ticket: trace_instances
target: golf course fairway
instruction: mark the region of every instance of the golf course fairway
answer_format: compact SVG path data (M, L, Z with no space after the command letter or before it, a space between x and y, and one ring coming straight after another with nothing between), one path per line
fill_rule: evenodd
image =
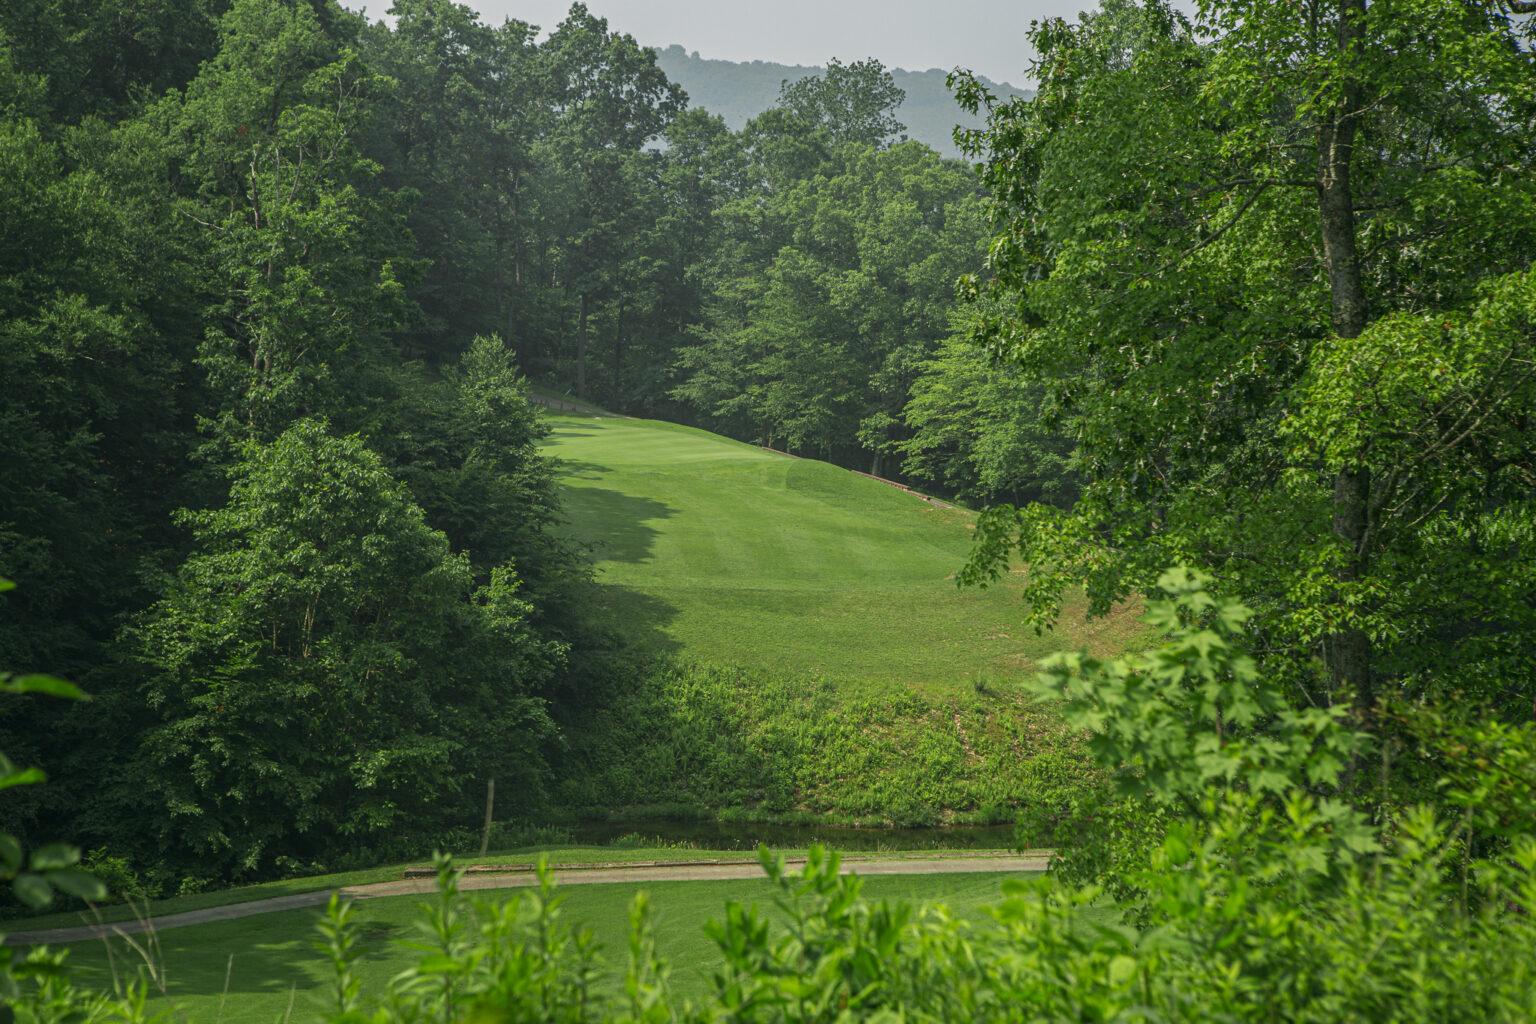
M1039 636L1024 624L1017 581L983 589L956 587L955 576L969 553L973 512L940 506L877 480L823 462L795 458L674 423L598 415L552 415L548 452L560 459L569 531L594 549L603 602L639 642L712 663L815 673L840 681L947 687L1018 675L1053 650L1082 647L1100 654L1122 651L1138 627L1133 615L1122 613L1086 621L1081 600L1068 604L1055 631Z

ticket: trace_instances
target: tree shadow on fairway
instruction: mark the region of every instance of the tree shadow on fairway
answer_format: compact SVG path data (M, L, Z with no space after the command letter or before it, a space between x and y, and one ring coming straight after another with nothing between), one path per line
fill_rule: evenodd
M595 559L599 561L637 563L649 561L659 531L651 524L674 516L674 509L663 502L606 488L564 485L562 489L562 499L572 531L578 541L589 546ZM581 474L567 474L581 479Z
M667 601L636 588L604 579L601 563L641 563L652 559L659 531L654 524L674 516L674 509L664 502L607 488L563 485L562 498L572 536L587 548L594 562L599 563L598 575L586 599L596 621L614 630L623 640L623 645L659 655L677 650L680 646L665 629L677 617L678 609ZM567 465L592 472L566 472L567 477L594 478L610 471L604 467L580 463Z
M558 476L562 478L583 479L591 480L598 479L612 472L611 468L595 463L581 460L555 459L555 466Z
M667 601L632 587L598 582L593 588L592 604L598 620L619 632L627 648L653 655L675 654L682 645L665 629L678 616L678 609Z

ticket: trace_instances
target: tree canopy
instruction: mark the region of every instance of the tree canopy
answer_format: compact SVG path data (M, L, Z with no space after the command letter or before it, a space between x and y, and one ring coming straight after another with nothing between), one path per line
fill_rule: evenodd
M1366 716L1379 697L1408 698L1465 687L1507 707L1530 706L1530 564L1531 483L1536 463L1531 377L1536 67L1521 25L1490 5L1204 3L1193 21L1166 5L1111 2L1076 25L1051 20L1035 29L1042 87L1035 102L992 105L989 128L967 139L984 164L998 234L973 292L990 298L978 337L1043 391L1069 439L1081 492L1068 506L1003 506L986 518L972 578L996 574L1014 549L1029 562L1037 621L1048 621L1067 586L1083 585L1101 609L1146 587L1170 560L1193 559L1259 610L1266 650L1292 663L1296 681L1315 702L1354 701ZM961 82L961 95L979 107L990 102L975 82ZM1327 682L1310 679L1313 658L1327 666Z

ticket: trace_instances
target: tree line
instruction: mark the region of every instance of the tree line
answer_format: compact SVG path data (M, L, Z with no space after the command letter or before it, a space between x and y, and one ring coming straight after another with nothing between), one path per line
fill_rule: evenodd
M962 100L991 117L967 142L984 163L995 240L986 271L966 283L979 318L973 338L1013 368L1067 446L1075 491L1066 502L999 505L984 516L969 578L987 581L1020 557L1032 566L1028 587L1037 622L1048 623L1068 587L1083 587L1099 608L1149 589L1168 564L1197 564L1256 611L1257 653L1312 707L1349 707L1360 726L1378 737L1383 765L1397 749L1437 756L1459 740L1422 738L1424 720L1530 722L1536 715L1536 501L1536 58L1525 4L1308 3L1300 9L1259 0L1205 3L1193 18L1166 4L1109 0L1082 20L1036 26L1041 89L1032 103L995 103L973 79L957 82Z

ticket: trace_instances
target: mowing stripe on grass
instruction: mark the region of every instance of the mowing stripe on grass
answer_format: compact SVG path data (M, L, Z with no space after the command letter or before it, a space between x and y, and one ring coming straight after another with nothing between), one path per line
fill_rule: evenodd
M547 450L563 461L564 494L572 535L594 546L606 605L630 635L656 648L719 664L819 674L839 682L953 688L978 679L1019 676L1045 655L1067 647L1113 655L1125 649L1141 627L1126 611L1089 621L1082 600L1069 603L1055 631L1041 637L1023 625L1020 576L985 590L957 588L955 575L970 553L973 513L939 507L878 480L816 460L792 458L690 427L653 420L554 415Z

